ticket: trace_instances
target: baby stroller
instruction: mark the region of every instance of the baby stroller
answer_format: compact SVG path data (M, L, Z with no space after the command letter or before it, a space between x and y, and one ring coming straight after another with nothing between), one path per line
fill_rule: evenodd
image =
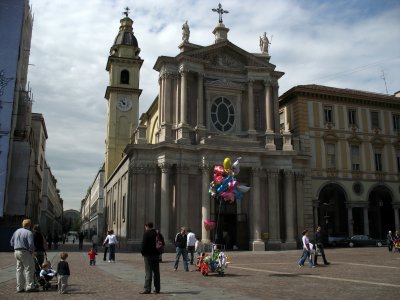
M41 269L40 269L38 274L37 272L37 282L43 289L44 290L48 290L52 288L51 282L56 276L56 271L53 270L49 261L46 260L42 265Z

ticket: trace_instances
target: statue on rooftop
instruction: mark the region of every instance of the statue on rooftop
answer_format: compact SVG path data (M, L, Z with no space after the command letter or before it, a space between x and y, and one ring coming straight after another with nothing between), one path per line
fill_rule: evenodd
M185 20L187 21L183 24L182 29L182 41L185 42L189 42L190 32L188 23L187 22L189 21Z
M268 50L269 44L271 44L268 39L266 35L266 32L264 32L263 36L260 37L260 49L262 54L267 54L268 56Z

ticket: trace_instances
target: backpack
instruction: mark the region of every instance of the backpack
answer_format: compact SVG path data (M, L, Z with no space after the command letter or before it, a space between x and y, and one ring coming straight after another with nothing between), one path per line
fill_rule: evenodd
M164 245L161 238L159 232L156 236L156 248L157 250L160 254L164 252Z

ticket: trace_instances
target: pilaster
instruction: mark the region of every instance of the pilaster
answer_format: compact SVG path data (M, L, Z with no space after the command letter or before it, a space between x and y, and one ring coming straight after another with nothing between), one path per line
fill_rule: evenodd
M252 213L251 224L251 233L252 239L250 242L250 248L254 251L265 251L265 244L261 238L261 212L260 189L260 177L263 172L263 168L256 167L251 169L252 180L251 199L251 209Z
M286 244L293 249L296 249L294 219L295 221L294 202L294 172L291 170L285 170L284 177L284 192L285 214L286 236ZM287 247L284 248L288 249Z
M278 170L267 170L268 184L269 213L269 238L267 246L267 250L276 250L280 249L281 244L280 231L280 220L279 193L278 184L279 174Z

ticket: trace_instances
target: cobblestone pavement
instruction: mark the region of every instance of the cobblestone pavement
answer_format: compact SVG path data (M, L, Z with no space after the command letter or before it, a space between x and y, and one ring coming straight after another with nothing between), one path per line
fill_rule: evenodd
M102 260L103 255L99 253L96 266L90 267L87 253L88 245L84 246L84 251L79 251L77 245L67 244L56 250L49 251L48 258L55 267L59 259L59 251L67 251L71 271L68 294L59 295L56 290L42 291L38 293L15 293L15 261L12 252L0 252L0 299L50 299L61 297L67 299L212 299L302 299L310 298L327 299L400 299L400 254L388 252L387 248L348 248L326 249L326 255L331 264L311 269L306 266L299 270L297 262L301 250L276 252L226 252L231 257L231 262L224 277L220 277L213 273L206 277L194 271L195 267L190 265L190 272L183 272L182 260L177 271L173 272L174 253L163 254L164 263L160 264L161 274L161 294L140 295L139 292L143 290L144 278L144 265L142 256L137 253L120 253L117 248L116 263L109 263Z

